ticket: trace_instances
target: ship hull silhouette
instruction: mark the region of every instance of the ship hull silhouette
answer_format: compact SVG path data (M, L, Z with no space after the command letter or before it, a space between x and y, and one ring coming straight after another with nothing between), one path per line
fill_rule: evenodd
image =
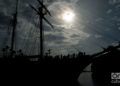
M110 81L111 77L112 76L110 76L112 72L119 72L118 64L119 65L120 65L119 60L120 62L120 51L119 49L120 45L117 46L115 46L109 47L105 50L101 52L91 55L87 55L80 53L76 55L75 54L66 56L57 56L53 58L52 56L44 56L44 58L42 58L39 56L17 56L13 58L9 57L0 58L0 64L8 64L23 65L25 66L26 64L33 65L33 64L36 66L28 68L25 69L24 68L23 76L24 74L27 79L29 76L33 76L32 77L28 79L30 79L33 77L38 77L40 81L39 80L39 84L43 84L43 86L50 85L55 86L59 84L60 86L62 85L77 86L81 85L77 82L77 80L79 76L88 65L92 63L92 77L94 81L95 82L100 84L98 85L105 86L112 86ZM23 69L19 68L22 70L23 70ZM30 73L32 74L29 74Z
M23 76L24 75L27 77L25 78L32 76L30 77L34 76L32 77L38 77L40 81L39 80L39 84L43 84L43 86L45 86L49 84L50 85L55 86L59 84L60 86L63 85L73 86L77 86L79 85L78 80L77 82L79 76L82 72L84 68L88 65L90 58L90 57L86 55L87 56L80 56L80 58L70 58L66 56L67 57L59 58L56 57L54 58L51 56L45 56L44 58L40 58L40 56L21 56L23 57L19 56L14 58L8 58L10 57L5 58L1 58L0 60L0 64L8 64L21 65L19 66L24 65L24 66L27 65L31 65L32 63L32 66L35 65L34 67L32 67L24 69ZM19 70L23 70L23 69L20 68ZM31 72L32 71L34 72ZM30 73L32 74L29 74Z

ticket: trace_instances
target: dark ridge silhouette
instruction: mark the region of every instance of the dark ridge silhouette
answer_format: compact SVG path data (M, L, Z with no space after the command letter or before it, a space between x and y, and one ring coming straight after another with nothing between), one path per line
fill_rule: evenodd
M17 64L21 65L30 64L34 64L38 65L37 69L33 69L37 72L35 74L37 77L38 75L40 79L41 79L43 80L39 82L45 85L43 86L46 86L48 82L50 86L51 85L55 86L58 85L59 82L59 85L66 85L77 86L79 85L77 81L78 78L80 74L85 67L88 62L89 62L90 58L90 56L85 54L86 53L79 52L81 53L69 55L64 56L66 55L54 56L54 57L50 55L50 51L49 49L49 54L47 54L43 57L45 58L40 58L40 56L39 55L33 56L25 56L22 52L22 50L18 50L20 51L14 51L13 58L9 57L9 52L8 53L3 55L3 58L0 58L0 64L12 64L16 65ZM5 51L11 51L10 50L9 48L8 48L3 51L4 54L5 53L7 52ZM42 83L44 81L47 83Z
M79 54L73 54L71 55L69 54L65 56L66 55L62 55L54 56L54 57L49 54L51 54L50 52L51 50L48 51L48 54L45 55L44 58L40 58L40 56L39 55L33 56L25 56L22 52L22 50L14 51L13 52L13 58L10 58L9 55L10 55L9 52L10 50L8 46L2 49L3 54L3 58L0 58L0 64L34 64L39 65L39 68L37 69L37 73L40 79L42 79L42 81L49 82L50 85L58 85L55 83L59 83L61 85L68 85L75 86L79 85L77 81L77 80L79 76L83 71L85 67L92 63L92 77L95 83L95 86L112 86L111 83L111 73L114 72L119 72L120 58L120 51L119 49L120 45L116 46L110 46L102 51L102 52L97 53L93 55L86 55L85 53L81 52L77 53ZM44 69L43 67L44 65ZM41 70L38 70L39 69ZM51 77L53 78L50 78ZM47 83L46 84L47 86Z

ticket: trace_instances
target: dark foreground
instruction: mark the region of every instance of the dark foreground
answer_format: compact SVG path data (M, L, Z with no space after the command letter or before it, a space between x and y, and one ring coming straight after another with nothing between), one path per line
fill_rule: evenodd
M5 71L6 72L4 76L5 80L11 80L14 82L16 82L23 85L22 83L26 83L26 85L30 85L29 84L34 86L38 85L43 86L49 86L47 85L54 86L64 86L62 85L69 86L80 86L80 85L77 80L78 80L78 78L85 68L90 64L92 64L91 68L92 74L92 78L94 82L94 86L119 86L119 82L115 83L114 83L111 81L118 80L119 80L119 75L116 79L116 77L111 78L111 74L114 73L120 73L120 51L118 46L116 47L110 47L101 52L98 53L93 55L86 55L83 53L76 54L64 56L57 56L53 58L52 56L44 56L44 58L40 58L40 56L17 56L13 58L8 57L2 58L0 59L0 63L1 65L6 64L13 64L17 66L12 70L12 69ZM1 75L3 75L2 72ZM15 77L13 76L14 74L15 76ZM26 65L27 63L27 67ZM29 67L28 65L29 63Z

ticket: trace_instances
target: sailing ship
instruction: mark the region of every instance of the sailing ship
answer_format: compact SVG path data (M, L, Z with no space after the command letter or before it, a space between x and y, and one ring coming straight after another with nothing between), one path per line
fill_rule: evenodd
M79 52L81 53L65 56L55 56L53 59L53 56L49 55L45 55L43 54L44 52L43 42L44 38L44 32L42 24L43 24L43 18L53 29L53 25L44 17L43 9L51 16L50 12L49 11L43 3L43 1L38 0L38 2L40 5L41 6L37 9L31 5L29 6L39 15L40 33L40 55L28 56L24 55L22 52L22 50L19 50L17 56L16 53L14 50L15 36L15 35L17 23L18 7L18 0L17 0L16 5L16 11L14 15L13 22L13 26L11 42L11 46L10 49L7 45L2 51L3 51L3 58L0 58L0 64L38 64L40 67L40 72L38 69L37 71L39 71L38 75L40 75L40 78L44 80L44 78L52 77L52 80L51 78L48 80L45 79L46 82L50 81L49 82L53 85L57 85L53 83L55 82L59 83L62 85L63 83L67 85L71 85L74 86L78 84L77 81L77 80L79 76L83 71L86 67L92 63L93 63L92 68L93 74L96 74L96 71L98 71L98 64L96 64L100 62L97 60L103 58L101 57L106 57L106 59L108 59L104 61L106 61L110 58L107 58L107 57L114 56L114 55L117 57L116 55L120 56L120 52L119 47L120 49L120 44L116 46L111 46L105 49L101 52L91 55L86 55L85 53ZM43 68L40 66L44 66L42 65L46 66ZM107 63L103 65L103 66L108 64ZM100 67L102 67L101 64ZM47 67L46 65L47 63ZM44 69L45 67L45 71ZM48 65L49 64L51 65ZM50 69L52 70L49 70ZM94 75L93 76L94 78Z

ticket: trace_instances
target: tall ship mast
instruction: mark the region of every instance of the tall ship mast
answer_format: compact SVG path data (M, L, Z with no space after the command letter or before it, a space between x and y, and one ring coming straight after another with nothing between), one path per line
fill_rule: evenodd
M37 0L39 4L39 7L37 8L33 7L35 6L30 5L30 6L37 14L39 18L39 22L40 36L40 55L42 59L44 56L44 31L43 24L43 20L48 24L52 27L50 28L54 28L52 24L45 18L45 15L49 14L47 15L51 16L51 14L49 10L47 8L43 3L43 0L39 1L41 0ZM44 11L45 9L45 13Z
M14 46L15 44L15 38L16 34L17 22L18 18L17 20L18 12L18 6L19 0L16 0L16 6L15 13L13 15L13 28L12 32L11 45L11 57L13 57Z

